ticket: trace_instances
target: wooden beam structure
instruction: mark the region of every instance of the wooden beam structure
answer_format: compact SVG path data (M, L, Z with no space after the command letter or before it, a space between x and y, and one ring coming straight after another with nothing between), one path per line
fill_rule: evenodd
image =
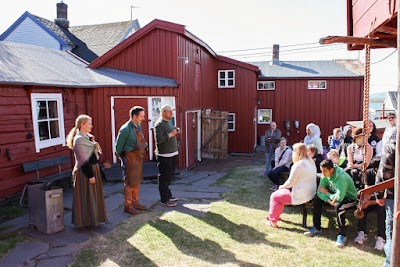
M352 45L369 45L372 47L370 48L377 47L381 47L379 48L388 47L397 47L397 43L395 39L392 38L382 39L375 37L376 38L364 37L342 36L328 36L320 39L318 43L323 44L342 43Z
M394 38L397 34L397 29L395 27L385 26L380 26L378 29L379 32L381 32L394 35Z

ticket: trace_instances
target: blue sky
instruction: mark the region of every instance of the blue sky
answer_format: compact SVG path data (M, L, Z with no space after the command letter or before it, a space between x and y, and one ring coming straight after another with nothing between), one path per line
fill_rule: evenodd
M71 25L95 24L129 20L131 16L131 6L138 7L132 9L134 18L138 19L142 27L154 19L160 19L186 25L188 30L204 41L216 52L263 48L254 50L220 53L244 61L262 61L271 59L271 48L273 44L281 44L281 60L312 60L335 59L352 59L359 58L363 62L364 52L347 51L344 45L334 45L317 48L319 38L329 35L346 35L347 31L346 12L346 0L325 1L317 0L305 0L301 1L287 0L250 0L246 1L228 0L204 0L200 1L184 0L85 0L64 0L68 5L68 17ZM0 32L3 32L26 11L45 18L53 20L56 16L56 4L59 0L18 0L18 5L9 1L0 8ZM397 51L382 62L371 65L371 91L388 90L396 90L397 76ZM393 52L393 49L378 49L372 51L371 62L377 62ZM303 46L298 44L309 44Z

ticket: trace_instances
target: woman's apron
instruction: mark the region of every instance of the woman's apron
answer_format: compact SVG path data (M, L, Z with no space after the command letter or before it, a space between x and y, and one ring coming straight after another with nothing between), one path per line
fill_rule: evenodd
M145 139L143 133L137 127L133 127L136 137L137 141L136 145L132 151L126 153L125 158L126 156L126 178L125 183L130 186L135 186L143 181L143 161L144 155L148 146L148 144Z

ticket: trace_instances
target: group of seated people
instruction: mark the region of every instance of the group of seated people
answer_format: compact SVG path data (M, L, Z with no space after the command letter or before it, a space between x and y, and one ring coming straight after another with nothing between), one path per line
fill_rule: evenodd
M302 143L293 144L293 152L288 146L285 138L280 139L279 147L275 151L275 166L266 174L273 183L268 215L267 222L272 228L278 228L278 224L285 205L298 205L313 201L313 227L304 234L311 237L320 235L322 231L321 224L321 215L323 206L328 204L333 206L335 210L339 228L336 244L338 248L344 248L346 240L345 214L347 210L354 210L358 202L357 197L358 191L388 179L394 177L394 163L393 159L388 164L388 159L394 157L394 152L397 129L393 123L395 119L395 114L389 114L388 119L390 123L383 136L383 142L376 134L376 126L371 120L365 133L368 137L368 143L364 144L364 132L362 128L344 127L343 132L338 128L333 129L333 135L328 139L329 151L324 156L319 127L312 123L306 126L307 135ZM377 211L377 234L374 249L383 250L385 245L385 240L392 238L387 236L387 231L385 221L387 209L382 199L377 198L376 202L381 205L370 205L365 211L365 216L358 221L357 228L358 232L354 242L362 245L367 239L367 214L372 211ZM288 179L280 185L280 176L281 172L290 172ZM317 187L317 177L320 177L319 185Z

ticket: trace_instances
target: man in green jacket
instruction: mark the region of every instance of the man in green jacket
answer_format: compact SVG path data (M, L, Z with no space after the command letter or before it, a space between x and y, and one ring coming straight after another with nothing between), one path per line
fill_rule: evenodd
M320 166L323 177L321 179L317 192L317 196L315 196L313 203L313 222L314 226L308 231L303 234L310 237L319 235L321 232L321 217L322 209L325 203L328 203L335 208L339 229L339 234L336 241L336 247L343 248L346 242L345 215L346 210L353 209L357 206L357 190L351 177L341 168L336 165L335 166L331 160L325 160L321 162Z
M145 112L143 107L139 106L134 106L130 111L130 120L120 127L116 143L116 154L121 158L121 166L123 171L124 185L124 211L131 214L136 214L138 210L144 210L147 208L139 203L139 191L141 183L143 179L143 158L148 145L143 134L141 123L145 118Z

